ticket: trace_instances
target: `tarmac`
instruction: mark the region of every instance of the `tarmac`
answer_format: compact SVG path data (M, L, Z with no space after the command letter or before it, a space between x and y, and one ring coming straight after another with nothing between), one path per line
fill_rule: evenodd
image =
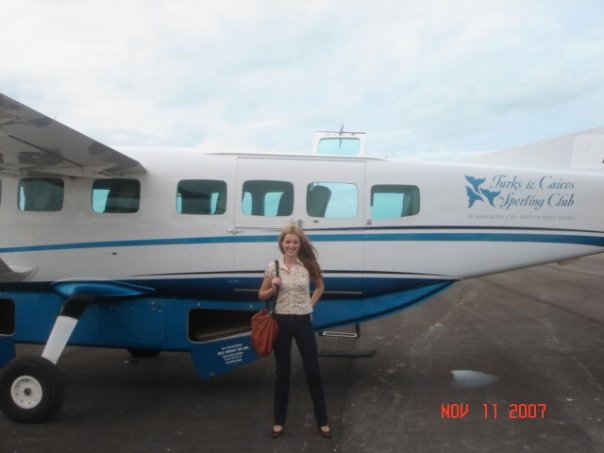
M71 452L322 452L604 452L604 278L604 255L594 255L565 266L554 264L464 281L429 301L391 317L363 324L359 340L319 337L321 350L377 350L373 358L344 358L324 357L320 359L334 438L326 441L318 436L298 355L295 351L287 430L278 440L270 439L274 364L272 356L210 381L199 380L186 353L163 353L155 359L132 359L126 351L69 347L58 364L66 383L66 402L57 417L48 423L29 425L13 423L0 413L0 453ZM42 351L40 346L18 346L18 354Z

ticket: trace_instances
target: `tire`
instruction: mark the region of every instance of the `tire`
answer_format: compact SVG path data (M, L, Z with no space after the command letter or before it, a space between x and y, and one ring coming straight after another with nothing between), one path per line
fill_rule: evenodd
M159 350L154 349L132 348L127 349L127 350L131 355L132 356L136 358L154 358L158 356L162 352Z
M8 418L16 422L27 423L36 423L48 420L54 416L62 406L64 398L64 385L63 380L56 366L46 359L38 356L23 356L12 361L3 369L0 378L0 408Z

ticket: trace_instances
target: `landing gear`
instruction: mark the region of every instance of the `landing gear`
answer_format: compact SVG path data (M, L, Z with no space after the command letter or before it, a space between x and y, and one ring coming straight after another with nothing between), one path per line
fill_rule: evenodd
M58 411L63 403L65 390L62 378L56 366L45 358L37 356L23 356L12 361L3 369L0 378L0 408L8 418L16 422L29 423L41 422L52 418Z
M82 314L96 296L87 294L75 294L67 299L63 305L60 313L56 320L41 356L25 356L13 360L4 367L0 376L0 409L13 421L25 423L32 423L41 422L49 419L56 414L61 407L64 399L64 384L62 378L57 369L56 364L66 345Z

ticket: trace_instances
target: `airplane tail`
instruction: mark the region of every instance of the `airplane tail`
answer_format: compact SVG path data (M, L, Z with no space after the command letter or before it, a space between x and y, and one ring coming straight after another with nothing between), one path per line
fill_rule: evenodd
M540 168L554 170L571 170L593 172L604 171L604 126L595 128L555 138L472 157L466 161L479 164L513 167Z

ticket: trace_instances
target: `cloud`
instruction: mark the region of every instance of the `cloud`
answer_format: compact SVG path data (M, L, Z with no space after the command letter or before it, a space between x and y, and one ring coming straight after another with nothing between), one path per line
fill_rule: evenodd
M223 1L219 2L134 0L107 3L94 0L50 2L29 0L4 2L0 22L0 45L3 50L0 91L108 144L132 144L305 150L310 146L314 130L341 127L368 131L368 145L375 154L443 157L513 145L604 123L604 68L603 7L594 1L560 2L523 1L487 2L475 0L382 2L356 1Z

